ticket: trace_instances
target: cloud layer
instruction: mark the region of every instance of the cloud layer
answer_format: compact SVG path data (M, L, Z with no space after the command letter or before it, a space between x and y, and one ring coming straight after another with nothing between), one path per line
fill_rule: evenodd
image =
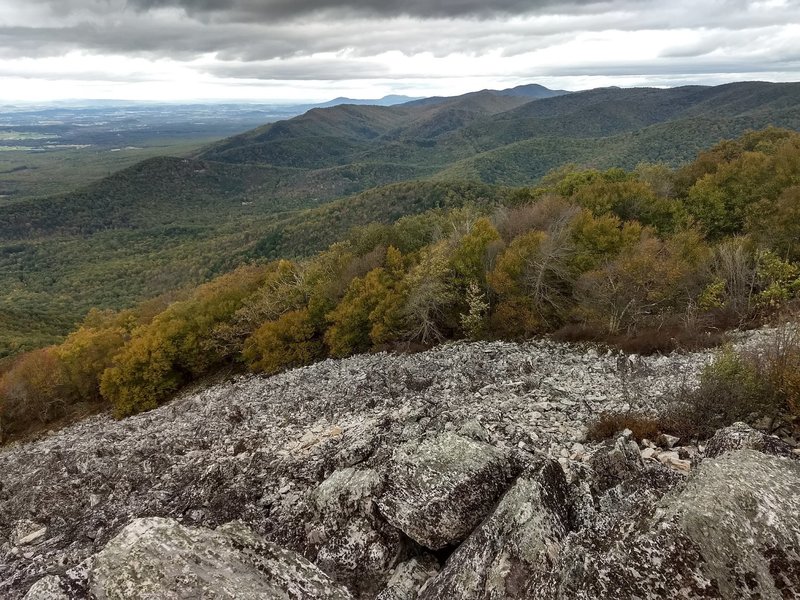
M455 93L479 83L503 85L535 80L568 88L595 84L642 84L711 83L762 74L764 79L797 79L800 72L800 0L675 0L669 3L652 0L496 0L339 0L26 0L0 0L0 98L12 80L18 82L16 89L40 87L55 79L66 96L83 86L89 92L118 95L162 92L168 96L215 93L230 96L237 90L255 98L259 84L272 96L278 89L284 97L327 97L330 93L375 91L375 95L395 91Z

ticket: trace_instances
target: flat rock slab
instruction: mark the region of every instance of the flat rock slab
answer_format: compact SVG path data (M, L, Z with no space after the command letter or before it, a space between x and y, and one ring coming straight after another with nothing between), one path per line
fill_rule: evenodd
M268 598L276 600L310 600L315 599L350 600L351 596L315 566L300 555L264 541L240 524L230 524L214 530L183 527L172 519L146 518L133 521L95 557L90 571L91 591L98 600L124 599L129 600L225 599L252 600Z
M446 432L432 438L408 442L395 450L388 478L387 490L378 502L378 507L386 520L422 546L436 550L461 542L485 517L515 474L510 460L504 452L491 445Z

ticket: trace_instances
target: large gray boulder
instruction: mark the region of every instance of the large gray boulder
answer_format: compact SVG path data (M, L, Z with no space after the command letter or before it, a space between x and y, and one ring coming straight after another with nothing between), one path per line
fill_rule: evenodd
M71 600L64 588L61 578L55 575L51 575L43 578L36 582L25 595L23 600Z
M420 595L420 600L436 600L445 598L478 599L532 598L541 592L540 587L559 557L568 528L569 505L567 484L562 470L557 462L546 460L540 464L527 470L504 496L493 513L451 556L442 572L425 586Z
M627 496L628 501L616 510L610 507L596 515L590 527L570 535L559 564L543 587L542 598L579 599L613 598L620 600L674 598L777 599L798 597L800 587L800 464L788 459L771 456L752 450L740 450L705 460L688 481L656 502L648 501L643 488Z
M445 432L434 437L408 442L395 450L388 476L387 490L378 502L379 509L386 520L422 546L435 550L459 543L480 523L506 488L515 471L512 462L504 452L492 445Z
M313 498L316 511L313 534L317 539L316 565L339 582L344 584L359 597L371 599L383 587L393 568L403 556L406 541L400 532L386 523L380 516L375 505L375 499L383 487L382 477L374 470L349 467L334 472L314 491Z
M742 422L738 422L728 427L719 430L708 440L705 450L706 457L717 457L727 452L743 449L751 449L767 454L796 458L798 456L792 452L792 447L778 438L761 432Z
M311 600L315 599L348 600L352 596L311 563L299 555L262 540L243 525L234 523L213 530L184 527L173 520L160 518L136 519L95 556L89 574L91 592L99 600L239 599Z

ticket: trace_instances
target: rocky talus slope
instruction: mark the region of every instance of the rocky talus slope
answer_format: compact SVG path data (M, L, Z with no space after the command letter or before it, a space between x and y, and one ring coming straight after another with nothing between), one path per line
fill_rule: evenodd
M541 341L527 344L491 343L454 344L416 355L368 355L323 363L270 378L242 377L184 396L157 410L118 422L101 415L46 437L0 450L0 597L12 599L122 598L351 599L404 600L534 598L552 599L745 598L779 599L800 597L800 462L794 446L739 424L720 432L703 447L682 446L668 437L639 445L626 435L602 444L586 442L586 423L603 410L659 410L668 391L693 382L711 353L642 358ZM739 343L757 344L762 334L754 333Z

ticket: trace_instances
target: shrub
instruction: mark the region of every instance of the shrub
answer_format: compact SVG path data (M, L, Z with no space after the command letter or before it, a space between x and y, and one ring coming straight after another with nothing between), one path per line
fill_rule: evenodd
M285 369L310 364L324 355L324 348L317 331L307 310L287 312L277 320L265 323L246 341L243 353L243 357L252 370L269 374L273 374Z
M10 434L21 432L37 424L44 424L64 415L71 398L70 393L62 366L53 347L49 347L30 352L21 356L10 369L0 379L0 443Z
M475 282L471 282L468 287L466 300L467 308L467 313L460 314L461 327L468 339L473 340L483 339L487 334L489 322L488 321L490 305L486 299L486 295L479 285Z
M86 401L97 402L101 400L100 387L100 379L104 371L111 366L113 357L117 355L127 340L136 321L133 311L126 311L122 313L91 311L80 328L70 334L67 338L55 351L63 366L64 372L77 396Z
M772 339L760 349L737 352L729 348L724 349L702 372L699 385L696 389L684 389L679 391L664 416L665 426L682 437L708 437L717 429L739 421L755 424L765 418L770 421L781 417L800 418L800 335L795 327L786 326L778 329Z
M218 344L215 335L220 324L230 321L243 304L258 288L264 279L264 269L257 267L244 267L197 288L189 299L173 304L149 323L133 330L131 339L114 359L113 366L106 370L101 379L100 388L102 396L113 405L115 414L119 417L154 408L192 378L198 377L234 358L225 347Z

